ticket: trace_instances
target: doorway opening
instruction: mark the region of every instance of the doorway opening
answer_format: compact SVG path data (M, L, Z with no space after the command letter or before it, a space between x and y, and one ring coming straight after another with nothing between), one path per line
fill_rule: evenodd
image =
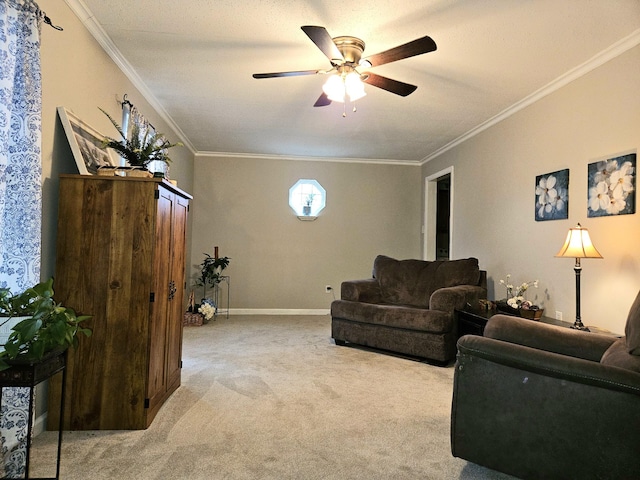
M436 215L436 260L449 260L450 227L450 175L446 175L437 180Z
M425 212L424 235L424 246L423 257L427 260L449 260L453 254L452 250L453 238L452 232L453 218L453 166L425 178Z

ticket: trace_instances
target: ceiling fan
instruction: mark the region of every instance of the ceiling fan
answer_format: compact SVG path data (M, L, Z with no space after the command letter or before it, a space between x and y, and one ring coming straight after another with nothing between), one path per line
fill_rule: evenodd
M324 27L318 26L301 26L302 30L330 61L332 68L328 70L310 70L252 74L255 79L324 74L332 74L323 87L323 92L313 106L317 107L329 105L333 101L345 102L347 95L352 102L365 95L363 82L401 96L407 96L416 90L417 86L395 80L369 72L359 72L358 68L367 69L433 51L437 49L436 43L428 36L423 37L368 57L361 58L366 45L361 39L350 36L341 36L332 38Z

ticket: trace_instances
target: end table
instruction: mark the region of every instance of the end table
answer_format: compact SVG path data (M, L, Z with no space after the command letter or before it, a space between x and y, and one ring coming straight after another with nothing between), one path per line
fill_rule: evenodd
M507 313L496 310L470 310L456 309L455 314L457 319L458 333L458 337L469 334L482 336L486 325L489 319L496 314L501 314L510 315ZM539 321L543 323L561 326L569 328L572 324L571 323L543 316Z

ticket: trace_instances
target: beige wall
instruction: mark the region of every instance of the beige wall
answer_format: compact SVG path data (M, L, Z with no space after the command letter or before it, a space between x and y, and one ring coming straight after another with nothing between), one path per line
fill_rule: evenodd
M568 320L574 315L574 277L571 259L554 259L568 228L578 222L588 227L605 260L583 260L583 321L621 332L629 305L640 287L640 255L636 247L640 228L640 214L594 219L586 218L586 167L595 160L636 149L640 139L640 98L634 93L640 80L640 47L624 54L430 162L423 167L294 161L271 159L196 157L186 148L175 149L171 173L183 189L193 194L190 266L201 261L203 252L211 252L217 244L222 255L231 256L232 309L327 309L333 296L324 294L324 284L332 284L338 296L341 280L370 276L372 260L380 252L400 258L421 257L422 187L425 176L454 165L454 251L456 257L477 256L490 275L490 297L502 297L497 280L511 272L517 282L538 278L542 287L535 292L551 314L560 309ZM119 115L117 100L125 94L162 131L175 141L177 137L113 62L64 3L58 0L40 0L39 5L65 31L61 32L42 26L44 219L43 224L43 277L51 275L54 268L58 173L76 172L55 108L61 104L103 133L116 133L97 107ZM534 222L533 214L535 176L564 168L571 169L569 220ZM316 178L327 189L327 207L315 222L299 222L287 204L287 190L298 178Z
M553 258L562 245L568 229L579 222L588 229L595 244L605 259L583 259L581 314L583 322L622 333L628 310L640 287L640 206L636 200L636 214L601 218L587 218L587 164L638 149L640 142L640 97L636 94L640 79L640 47L636 47L426 164L421 172L426 177L447 167L454 165L454 248L458 256L477 256L490 277L490 298L505 298L505 293L498 282L510 272L515 282L540 279L540 287L529 294L543 301L549 315L554 316L556 310L562 311L564 320L575 319L575 278L572 259ZM540 222L534 220L535 176L565 168L570 168L569 219Z
M370 277L374 258L380 253L401 258L420 258L420 167L412 166L300 161L258 158L222 158L197 156L195 167L192 240L193 264L201 263L204 252L212 254L215 245L219 246L221 256L231 257L231 264L225 272L231 276L231 310L303 310L328 309L333 296L324 293L325 284L332 285L338 298L342 280ZM327 191L326 207L314 222L300 221L288 204L288 189L300 178L317 180Z
M55 24L62 26L65 31L59 32L43 24L41 53L43 101L42 110L42 155L44 188L43 193L43 219L42 278L53 276L55 264L55 241L57 224L58 178L59 173L78 173L64 133L56 112L57 106L63 106L72 111L84 121L105 135L117 136L117 132L97 107L103 108L118 120L122 114L116 98L121 99L124 94L151 122L160 131L166 134L171 141L179 140L177 136L160 117L94 39L62 0L39 0L39 4ZM186 147L176 147L172 152L173 163L171 169L172 178L177 179L180 187L189 192L192 188L193 155Z

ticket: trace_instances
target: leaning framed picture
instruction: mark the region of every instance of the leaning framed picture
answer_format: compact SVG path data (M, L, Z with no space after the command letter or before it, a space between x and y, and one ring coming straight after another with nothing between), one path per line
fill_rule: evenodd
M104 136L87 124L81 120L72 112L61 106L57 110L73 155L80 174L87 175L96 175L99 167L114 167L119 165L119 158L116 152L108 148L103 147L102 143Z
M535 199L535 221L541 221L564 219L568 219L569 168L536 176Z
M595 162L588 165L588 217L598 217L629 214L634 214L636 206L636 153L628 154Z

